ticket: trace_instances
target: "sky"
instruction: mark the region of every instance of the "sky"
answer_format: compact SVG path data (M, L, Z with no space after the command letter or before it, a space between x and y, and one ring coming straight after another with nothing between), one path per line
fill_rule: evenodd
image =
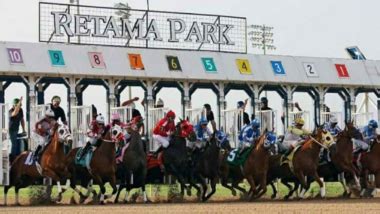
M380 59L380 46L378 42L380 35L380 15L377 11L380 7L380 1L368 0L357 1L351 0L313 0L236 0L232 1L222 0L180 0L150 0L150 10L156 10L228 15L246 17L248 24L264 24L274 27L274 42L277 49L269 53L279 55L308 56L318 57L349 58L344 48L357 44L368 59ZM0 0L0 41L38 42L38 0ZM105 106L99 97L105 97L105 91L100 87L90 87L85 93L84 104L96 103L101 112L105 112ZM180 92L166 88L157 96L164 99L166 106L180 112ZM193 107L200 107L203 103L204 98L210 101L213 108L216 109L216 98L210 90L197 90L193 97ZM236 101L244 99L248 96L239 91L233 91L227 95L228 108L234 108ZM120 1L110 0L80 0L80 4L99 6L111 6ZM15 96L20 96L25 93L18 84L13 84L6 93L6 101L8 102ZM311 98L301 93L296 93L294 99L311 111L313 104ZM46 93L45 100L49 101L54 94L65 96L64 87L52 85ZM334 111L341 111L342 107L341 102L336 102L338 95L328 95L326 100ZM129 5L134 9L146 9L146 0L128 0ZM270 104L281 112L281 101L274 93L269 93ZM134 87L132 95L142 98L143 90ZM249 53L261 54L261 50L249 48ZM69 3L69 0L52 0L49 2ZM126 90L122 95L123 100L128 97ZM63 101L62 106L67 105ZM143 109L138 104L138 108Z

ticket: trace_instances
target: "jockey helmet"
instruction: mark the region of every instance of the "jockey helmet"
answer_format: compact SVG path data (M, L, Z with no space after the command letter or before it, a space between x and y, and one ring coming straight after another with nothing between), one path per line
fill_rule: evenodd
M116 112L111 115L111 120L113 121L117 120L121 120L120 114Z
M207 125L208 123L207 119L203 117L202 117L199 122L200 125Z
M51 102L61 102L61 98L58 96L56 95L52 97Z
M174 119L176 116L174 112L170 110L171 111L167 112L166 116L167 118L172 117Z
M244 106L244 102L242 101L238 101L237 104L237 108L242 108Z
M219 140L217 141L222 141L227 137L225 133L222 131L217 131L216 134L216 138Z
M372 128L378 128L378 124L377 121L373 120L370 120L368 124L369 127Z
M13 101L13 105L17 105L19 103L20 99L18 98L14 98Z
M54 118L55 116L55 114L53 110L49 108L49 110L48 108L45 112L45 116L47 117L51 117Z
M304 121L300 116L298 119L297 117L294 121L295 124L298 125L304 125Z
M162 99L160 98L159 98L156 104L158 106L164 106L164 103Z
M261 100L262 103L268 103L268 101L267 97L262 97Z
M99 114L96 118L96 122L99 124L105 124L105 119L103 115Z
M329 123L338 123L338 119L334 116L332 116L329 121L331 122Z
M276 135L273 133L268 133L266 137L267 141L268 141L272 144L274 144L276 141Z
M250 124L252 127L259 128L260 126L260 121L257 119L253 119Z

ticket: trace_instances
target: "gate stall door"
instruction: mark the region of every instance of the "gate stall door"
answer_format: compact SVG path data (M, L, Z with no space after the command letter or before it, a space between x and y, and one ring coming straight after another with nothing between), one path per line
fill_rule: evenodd
M229 135L229 139L230 141L231 147L236 148L237 148L239 144L239 140L238 138L241 128L244 126L243 121L244 123L243 117L244 113L242 109L232 109L228 110L222 110L222 114L224 115L224 121L222 121L222 129L225 133Z
M162 119L169 110L168 108L151 108L153 109L148 109L148 124L149 142L149 149L150 151L154 151L157 149L157 145L153 142L153 130L158 121Z
M362 112L360 113L354 113L352 116L355 126L356 126L361 129L368 124L369 121L373 119L376 120L374 112Z
M329 123L330 119L333 117L337 118L338 121L338 125L340 128L344 128L345 124L344 125L343 114L342 112L321 112L321 124L319 125L322 125L326 123Z
M188 118L190 123L194 125L198 124L200 120L202 117L206 118L206 113L204 108L195 108L193 109L185 109L185 114L186 118Z
M120 115L121 121L122 122L127 123L131 121L132 119L132 108L127 106L123 106L125 107L112 107L111 110L111 117L112 115L112 114L117 113Z
M287 125L291 126L294 122L296 118L302 118L304 120L304 124L303 128L307 130L311 130L312 129L310 117L310 112L306 111L299 111L297 112L289 112L289 116L288 118L289 124Z
M259 120L260 124L260 131L262 134L265 130L269 131L273 131L275 134L278 130L276 120L276 115L277 115L276 111L270 110L266 110L262 111L256 111L255 116L255 118Z
M30 119L31 135L33 135L32 132L34 132L34 127L37 121L41 120L44 116L47 109L50 109L50 105L48 104L46 105L42 105L32 106L31 108ZM37 144L32 138L30 141L30 150L35 150Z
M2 135L2 136L0 140L0 146L1 150L0 155L0 171L1 169L0 176L0 184L6 186L4 185L9 185L9 170L10 165L9 160L9 153L11 148L10 145L10 141L8 131L9 110L9 106L6 104L0 104L0 115L0 122L1 120L0 127Z
M85 144L87 132L89 131L91 122L92 120L92 110L91 106L72 106L70 110L70 125L72 133L73 139L73 143L72 148L76 148L84 146Z

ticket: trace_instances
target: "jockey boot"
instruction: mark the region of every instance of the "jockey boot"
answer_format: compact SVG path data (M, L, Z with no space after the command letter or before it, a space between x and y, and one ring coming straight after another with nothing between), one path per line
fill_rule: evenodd
M34 152L33 161L38 162L39 160L40 154L42 150L42 146L40 145L39 144Z
M292 147L290 147L284 154L285 157L288 157L290 155L294 148Z
M81 160L85 155L90 148L91 144L90 142L87 142L86 146L83 148L79 156L79 160Z

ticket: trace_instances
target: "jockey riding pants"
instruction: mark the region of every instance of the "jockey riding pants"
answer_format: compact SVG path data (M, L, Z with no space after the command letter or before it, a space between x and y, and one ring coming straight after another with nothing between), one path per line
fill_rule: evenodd
M45 137L38 134L36 132L32 132L32 138L35 143L37 143L37 145L44 147L47 145L48 141L48 136L45 136Z
M361 140L355 139L351 139L353 140L353 144L354 148L353 146L354 151L356 151L360 149L364 151L367 151L369 147L369 145L365 142Z
M153 139L155 143L156 141L156 143L158 146L158 147L162 145L165 149L166 148L169 146L169 137L165 137L160 135L153 135Z

